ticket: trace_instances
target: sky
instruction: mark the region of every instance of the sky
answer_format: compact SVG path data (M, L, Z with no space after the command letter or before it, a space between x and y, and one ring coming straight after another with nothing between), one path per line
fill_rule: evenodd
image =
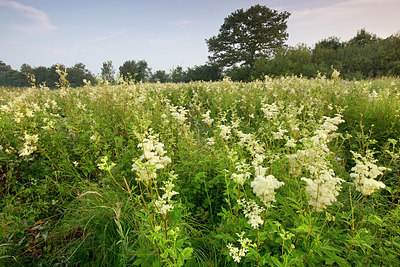
M188 67L205 64L209 55L205 40L218 34L219 29L228 15L240 8L247 9L257 3L279 11L287 11L292 13L287 22L289 36L286 43L291 46L303 43L312 47L316 42L332 36L339 37L341 41L347 41L356 35L358 30L365 28L367 32L373 33L380 37L385 38L400 31L400 0L266 0L262 1L244 0L116 0L70 0L66 1L54 0L0 0L0 59L17 71L24 62L34 67L43 66L49 67L59 63L70 67L81 61L95 76L100 73L103 62L111 60L116 71L127 60L146 60L152 71L161 70L169 71L177 66Z

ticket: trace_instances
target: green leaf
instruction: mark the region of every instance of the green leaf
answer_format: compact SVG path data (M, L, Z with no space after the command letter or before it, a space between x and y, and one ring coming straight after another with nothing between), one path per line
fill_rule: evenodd
M181 257L185 260L186 260L190 259L193 251L193 248L189 247L186 247L181 253Z

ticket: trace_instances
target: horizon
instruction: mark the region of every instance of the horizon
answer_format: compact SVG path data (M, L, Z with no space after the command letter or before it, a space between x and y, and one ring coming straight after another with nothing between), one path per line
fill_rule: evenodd
M18 71L24 62L33 67L44 66L49 67L55 64L63 64L68 68L81 61L91 73L97 75L101 72L102 63L111 59L114 69L118 72L121 65L128 60L145 60L152 71L161 70L169 71L178 66L185 68L206 64L209 54L205 40L217 34L225 18L230 14L240 8L247 9L251 6L258 4L280 11L287 11L292 14L287 21L289 36L285 44L292 46L303 43L311 47L319 41L334 36L343 41L347 41L356 35L359 30L363 29L383 39L400 31L400 19L396 13L400 8L400 0L364 0L324 1L310 0L301 2L290 0L253 1L227 0L208 0L200 2L192 0L178 0L168 1L154 0L143 3L139 1L89 1L81 2L73 1L58 3L48 0L35 1L31 0L19 1L0 0L0 17L2 21L0 28L2 35L0 42L0 60Z

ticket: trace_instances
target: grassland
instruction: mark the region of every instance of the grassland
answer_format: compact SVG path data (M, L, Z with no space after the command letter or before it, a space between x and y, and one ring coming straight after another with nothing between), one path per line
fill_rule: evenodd
M392 78L348 82L337 77L310 79L288 77L248 83L241 83L224 80L220 82L196 82L184 84L132 83L107 84L52 90L45 88L0 88L0 265L12 266L41 265L80 266L84 265L115 266L137 265L146 266L267 266L367 266L395 266L400 262L399 155L400 121L400 79Z

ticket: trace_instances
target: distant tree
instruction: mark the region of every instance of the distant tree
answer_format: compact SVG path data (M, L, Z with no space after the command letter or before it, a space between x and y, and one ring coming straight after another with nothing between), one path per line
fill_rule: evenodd
M313 51L313 61L316 65L320 72L324 73L329 75L331 72L333 67L342 71L342 69L338 61L338 53L339 49L343 48L343 44L341 43L339 38L335 37L330 37L320 41L315 44Z
M232 81L236 81L247 82L251 81L252 78L251 77L252 68L244 65L245 66L234 66L226 71L226 75L230 77Z
M33 68L29 65L26 63L25 63L21 65L20 70L21 73L31 73L33 72Z
M188 81L186 75L186 73L181 66L177 66L177 67L172 69L171 72L171 81L174 82L186 82Z
M379 68L377 72L378 75L400 76L400 32L393 35L383 40L379 41L378 46L378 59L376 63Z
M103 62L103 65L101 71L101 76L105 79L110 82L112 82L116 79L114 78L115 72L115 70L112 64L112 63L111 59L110 61Z
M304 44L299 44L294 47L289 47L287 50L286 57L288 61L290 73L299 76L314 77L318 74L315 66L312 60L312 49Z
M68 76L67 74L67 79L70 83L71 88L72 87L76 87L83 86L84 84L83 80L85 79L85 80L89 81L93 84L95 84L96 80L89 70L87 70L84 64L80 62L76 64L72 67L68 68L67 70Z
M219 65L211 63L210 63L202 65L193 67L194 68L188 68L188 69L186 73L187 78L191 81L215 81L220 80L223 78L222 69Z
M153 82L159 82L164 83L169 81L170 77L166 72L165 70L157 70L156 72L151 75L150 81Z
M216 62L221 66L227 67L243 64L252 67L257 58L264 56L268 57L275 49L281 47L289 35L286 33L287 27L286 21L291 14L285 11L280 13L265 6L255 5L246 10L241 9L237 10L231 14L225 19L223 24L220 28L218 35L206 40L209 52L212 54L209 58L212 62Z
M125 61L122 66L119 67L120 76L121 74L125 80L131 79L131 78L135 80L137 82L142 81L146 81L150 76L150 71L151 71L146 61L144 60L140 60L136 62L133 60L129 60L131 61Z
M65 69L65 66L62 64L53 64L51 67L47 68L46 77L46 81L45 85L51 88L56 88L59 83L60 76L59 75L56 71L57 67L57 65L59 65L61 69Z
M51 69L49 69L43 66L41 66L33 68L32 72L34 75L36 80L36 84L37 86L43 84L45 84L50 87L54 87L55 85L56 84L51 84L48 78L49 76L49 72L51 72Z
M347 45L354 45L363 46L368 44L372 42L377 42L379 39L376 35L368 32L363 28L357 32L356 36L351 39L347 42Z
M11 66L9 65L8 65L2 61L0 61L0 74L4 73L8 73L7 72L12 70Z

